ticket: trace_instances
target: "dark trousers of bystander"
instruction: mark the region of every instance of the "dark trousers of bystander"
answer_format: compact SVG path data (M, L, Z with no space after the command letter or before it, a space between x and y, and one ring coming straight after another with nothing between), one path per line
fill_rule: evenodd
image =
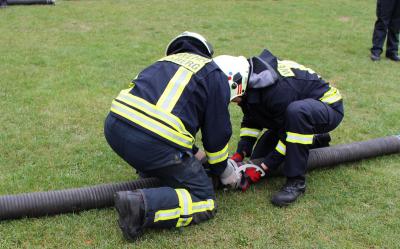
M371 53L378 56L382 53L383 49L383 45L386 37L386 56L398 55L399 38L400 24L400 0L377 0L377 6L376 11L377 19L375 23L372 41L373 45L371 49Z

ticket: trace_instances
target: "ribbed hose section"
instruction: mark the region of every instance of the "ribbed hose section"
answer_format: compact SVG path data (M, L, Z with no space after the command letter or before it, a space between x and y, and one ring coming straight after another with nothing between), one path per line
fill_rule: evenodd
M308 171L318 168L328 167L344 163L352 162L360 160L389 154L400 153L400 136L390 136L386 137L369 140L334 146L315 149L310 150L307 168ZM277 171L271 175L283 175L283 165L281 165ZM253 159L253 163L260 165L261 159Z
M90 187L44 192L30 193L15 195L0 196L0 220L13 219L25 217L37 217L55 214L74 212L90 209L107 207L113 205L113 197L114 193L120 191L162 186L160 182L157 178L143 178L136 181L112 184L98 185ZM311 150L308 162L308 170L330 166L388 154L400 153L400 136L390 136L366 141ZM259 164L261 160L256 158L253 163ZM282 175L282 166L281 169L275 175Z
M113 196L115 192L129 190L154 187L160 186L160 181L156 178L144 178L135 181L111 184L98 185L90 187L44 192L29 193L14 195L10 195L0 196L0 220L13 219L25 217L37 217L55 214L74 212L96 208L102 208L112 206L114 200Z
M24 5L41 4L55 4L55 0L7 0L7 4L10 5Z

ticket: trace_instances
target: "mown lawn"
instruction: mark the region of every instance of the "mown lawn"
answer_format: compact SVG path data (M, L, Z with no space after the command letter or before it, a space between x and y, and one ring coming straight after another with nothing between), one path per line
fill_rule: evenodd
M0 11L0 195L59 189L130 180L136 178L129 166L114 154L103 137L103 123L112 99L140 70L162 56L166 45L172 37L185 30L196 31L205 35L214 45L217 54L254 55L266 47L280 57L295 60L313 69L340 89L345 99L346 117L340 127L333 132L334 145L400 133L399 65L385 59L374 64L368 57L375 15L375 0L233 1L173 1L122 0L60 1L55 6L13 6ZM0 248L400 248L400 155L393 155L345 165L336 168L308 173L308 193L290 208L274 208L268 200L284 181L283 177L270 179L252 187L248 192L217 192L219 212L215 219L200 225L178 230L151 230L135 244L129 244L123 239L116 222L117 216L113 208L44 218L0 222ZM239 130L240 112L232 105L232 119L235 134L229 151L234 152Z

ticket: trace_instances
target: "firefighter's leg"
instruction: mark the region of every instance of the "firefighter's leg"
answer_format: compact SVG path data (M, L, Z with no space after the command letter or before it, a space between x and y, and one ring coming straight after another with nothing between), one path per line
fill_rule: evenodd
M383 50L383 46L388 30L388 28L390 21L392 13L391 7L393 0L387 1L389 0L378 0L377 3L376 11L377 19L375 23L372 41L373 45L371 49L371 53L379 57Z
M285 126L286 134L286 150L285 171L286 177L296 177L305 175L309 151L309 147L313 142L314 134L320 134L329 132L336 128L343 118L343 115L335 110L327 104L313 99L305 99L307 100L296 101L290 104L286 113L286 122Z
M390 58L395 60L398 56L399 41L400 25L400 1L396 0L398 1L390 0L392 1L386 1L386 7L391 13L390 21L388 25L388 30L387 37L386 56Z
M287 108L285 130L286 128L286 155L284 169L284 173L287 177L287 181L284 187L272 198L272 202L278 206L287 205L296 200L298 196L305 192L305 177L306 169L309 153L309 147L313 142L314 134L325 133L330 131L337 127L343 116L328 105L319 101L311 99L296 101L290 104Z
M184 158L183 163L174 165L159 169L147 172L149 175L160 178L167 187L143 189L132 192L128 191L126 193L134 193L140 198L122 200L123 204L119 203L116 198L116 207L121 206L143 206L143 213L135 219L130 217L131 209L126 209L129 214L124 214L124 210L118 210L120 218L120 226L126 236L129 240L133 240L137 237L136 234L140 235L143 228L154 227L162 228L179 227L187 226L191 224L196 224L214 217L216 211L215 196L211 181L206 174L200 162L192 156ZM133 221L140 225L140 229L135 228L137 226L129 225L121 226L121 224L128 224ZM140 230L139 234L135 231ZM134 211L132 213L141 213Z
M213 217L215 212L214 193L211 181L206 174L202 165L194 157L171 146L109 115L105 123L105 136L112 149L135 169L149 177L156 177L163 181L166 187L117 192L115 199L115 203L119 216L119 224L127 240L135 240L142 232L144 227L178 227L200 222Z

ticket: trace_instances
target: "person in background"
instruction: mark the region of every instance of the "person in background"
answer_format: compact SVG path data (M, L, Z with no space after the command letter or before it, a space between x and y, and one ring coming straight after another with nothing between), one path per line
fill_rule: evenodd
M378 0L376 10L377 19L375 23L372 41L373 45L371 49L371 54L370 56L371 60L376 61L380 60L380 56L383 51L383 45L386 37L386 57L393 61L399 62L400 60L398 53L399 42L400 20L400 0Z
M7 0L0 0L0 8L3 8L7 7Z

